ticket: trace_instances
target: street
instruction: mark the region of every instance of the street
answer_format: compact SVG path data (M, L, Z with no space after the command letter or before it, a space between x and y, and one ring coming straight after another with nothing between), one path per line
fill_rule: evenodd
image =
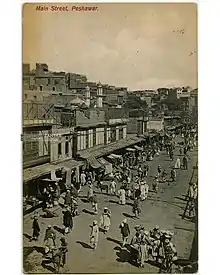
M177 179L176 183L160 183L159 190L157 194L152 191L152 184L153 178L156 174L159 163L163 169L166 169L168 180L170 176L170 167L174 164L179 153L179 150L177 146L174 156L174 160L170 161L169 157L164 151L152 161L148 162L150 168L147 179L150 189L147 200L142 203L142 211L140 219L133 218L132 207L133 200L127 200L125 205L119 205L117 197L105 194L105 190L101 195L99 190L95 189L97 193L99 211L98 215L93 215L89 212L92 211L91 204L85 201L84 197L87 193L87 187L84 187L79 197L79 205L80 215L74 219L74 228L70 234L66 237L68 244L67 264L61 271L61 273L158 273L159 269L154 263L150 261L141 269L129 262L129 251L120 247L121 237L119 226L120 222L126 217L131 230L131 234L129 238L129 242L135 233L134 226L138 224L143 224L146 229L153 229L155 225L159 225L161 229L172 230L174 233L173 239L179 258L188 258L190 254L194 233L195 224L188 220L181 218L186 203L184 199L192 173L193 166L197 160L197 151L193 151L189 153L189 161L188 170L177 170ZM62 235L58 230L62 228L62 210L60 207L57 212L58 217L50 219L48 218L39 218L39 223L41 230L38 242L30 242L29 238L32 234L32 221L31 217L33 213L24 217L24 237L23 241L24 249L24 272L29 273L54 273L53 265L42 260L44 249L43 241L46 228L49 225L56 226L57 242ZM90 226L95 219L99 222L101 213L104 207L108 207L112 211L111 228L106 236L100 231L99 236L98 246L95 251L91 250L89 242ZM42 214L40 209L39 214Z

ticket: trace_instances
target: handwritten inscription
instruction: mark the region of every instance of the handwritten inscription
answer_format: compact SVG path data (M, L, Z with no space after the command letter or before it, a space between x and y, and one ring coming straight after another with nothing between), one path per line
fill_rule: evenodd
M54 5L50 6L44 5L37 5L36 7L36 11L45 12L50 12L48 11L57 12L66 12L70 11L75 12L73 11L80 12L90 12L98 11L99 8L95 6L62 6Z

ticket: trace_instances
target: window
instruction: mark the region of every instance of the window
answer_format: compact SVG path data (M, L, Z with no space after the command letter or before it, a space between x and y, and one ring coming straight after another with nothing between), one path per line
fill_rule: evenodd
M69 141L68 137L66 137L65 148L65 154L68 155L69 151Z
M40 91L43 91L43 87L44 86L40 85Z
M28 97L26 93L25 95L25 99L29 98Z
M62 154L61 142L60 144L59 142L58 147L58 156Z
M56 87L52 87L52 91L56 91Z
M123 139L123 128L121 128L123 127L119 128L119 139Z
M116 127L112 127L111 132L111 142L117 141L116 140Z
M89 145L89 130L87 130L86 133L86 148L87 148L91 147Z
M93 131L93 144L95 147L96 143L96 128L94 128Z
M51 85L51 80L52 79L48 78L48 85Z

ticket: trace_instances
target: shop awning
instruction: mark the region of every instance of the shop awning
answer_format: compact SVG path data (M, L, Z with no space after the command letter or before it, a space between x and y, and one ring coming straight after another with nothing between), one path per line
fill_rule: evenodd
M64 170L68 170L73 169L79 166L81 166L85 163L82 161L71 160L63 162L58 165L60 168L60 169L63 168Z
M93 147L89 149L86 149L78 152L81 158L87 159L92 155L95 157L100 157L104 156L109 155L113 152L127 147L132 146L140 142L144 141L144 138L139 138L141 137L134 136L134 137L123 139L117 141L109 144L107 145L98 145Z
M84 162L83 161L69 160L67 161L62 162L55 164L49 163L42 165L37 166L29 168L23 170L23 181L24 183L38 178L46 175L51 174L51 171L55 171L59 170L63 168L66 170L72 169L78 167L78 166L82 166Z
M23 169L23 182L28 182L28 181L36 179L42 176L46 176L46 175L51 173L51 166L48 164L43 164L45 165L40 165L38 166L25 169Z
M112 154L108 156L108 158L113 159L118 159L122 157L121 155Z
M127 148L126 150L130 152L134 152L136 150L133 148Z
M109 165L110 163L106 160L103 158L99 158L98 161L103 165Z
M111 154L114 158L117 158L118 159L123 157L120 155L115 154Z
M111 155L107 156L107 157L111 159L116 159Z
M135 144L134 148L140 151L143 151L143 148L140 147L136 145Z
M107 174L111 174L112 172L112 164L108 162L108 161L103 158L99 158L98 160L104 167L105 165L105 172L106 176Z
M88 162L92 168L97 169L103 166L95 157L91 156L88 158Z

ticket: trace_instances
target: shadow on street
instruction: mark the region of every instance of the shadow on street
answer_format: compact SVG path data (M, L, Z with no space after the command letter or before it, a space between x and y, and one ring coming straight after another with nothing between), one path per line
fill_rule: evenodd
M87 249L93 249L92 246L91 246L88 244L81 241L77 241L75 242L81 245L81 246Z

